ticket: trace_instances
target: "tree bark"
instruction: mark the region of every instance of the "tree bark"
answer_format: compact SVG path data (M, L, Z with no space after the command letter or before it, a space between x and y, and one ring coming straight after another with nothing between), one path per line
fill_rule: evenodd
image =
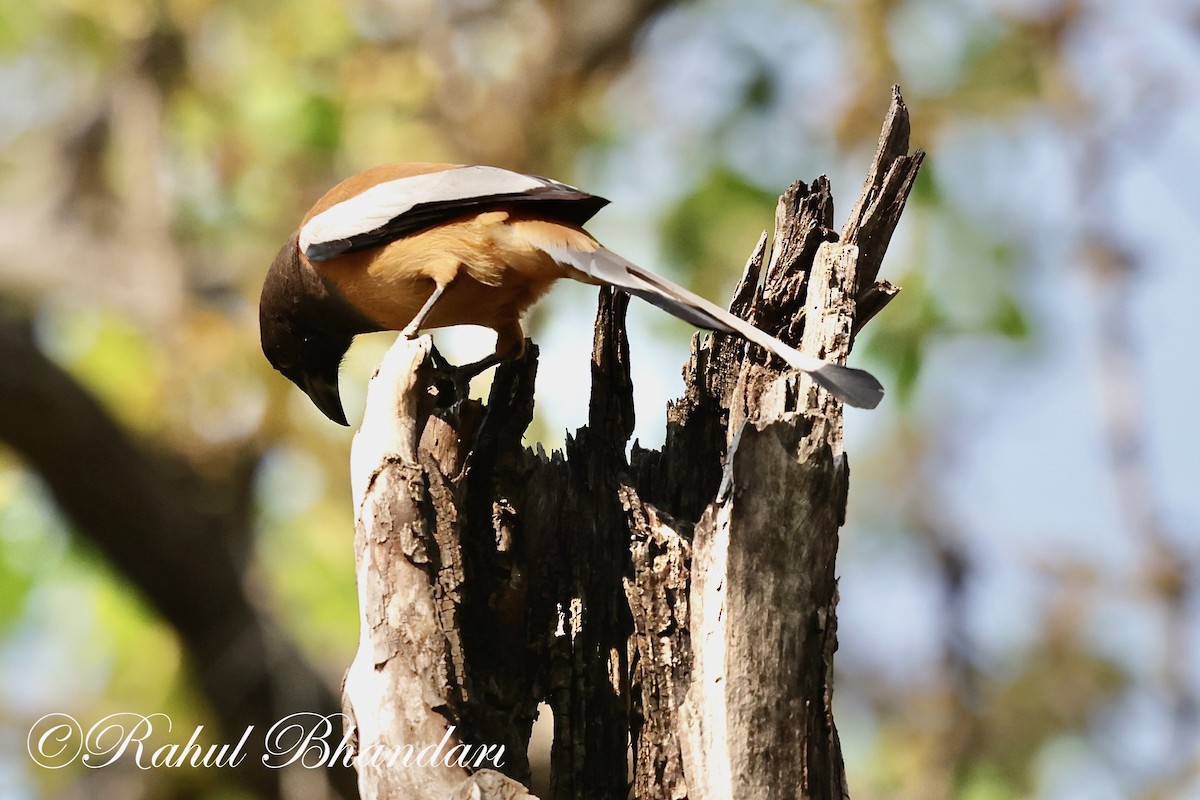
M345 686L363 797L522 796L530 771L525 749L538 702L554 709L551 798L626 798L660 798L841 798L848 795L832 707L832 658L837 646L835 556L849 488L840 404L806 378L733 336L694 337L684 396L670 406L664 449L626 451L634 423L623 295L601 289L596 328L588 425L569 438L563 453L526 450L520 441L532 415L537 349L498 369L487 405L456 396L429 368L429 341L398 342L371 383L364 426L355 442L354 467L362 641ZM795 184L780 198L773 241L759 240L734 297L732 310L803 351L844 362L862 325L899 291L876 276L924 154L908 154L908 113L896 90L868 179L840 236L832 227L833 202L827 179ZM504 747L503 775L453 766L431 774L374 768L362 755L406 743L420 747L438 743L448 730L453 744Z

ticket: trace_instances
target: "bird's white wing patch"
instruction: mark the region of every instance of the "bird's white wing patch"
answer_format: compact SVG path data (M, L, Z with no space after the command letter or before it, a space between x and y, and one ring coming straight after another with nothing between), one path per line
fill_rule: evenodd
M355 237L378 229L408 212L418 205L432 203L450 203L497 195L515 195L548 187L560 187L572 191L579 191L563 184L498 168L485 166L467 166L383 182L314 216L300 231L299 246L306 253L311 246Z

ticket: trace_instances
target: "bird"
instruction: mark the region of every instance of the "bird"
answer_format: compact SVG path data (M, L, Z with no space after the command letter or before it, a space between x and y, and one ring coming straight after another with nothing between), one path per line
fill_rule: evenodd
M488 327L496 332L495 353L468 367L474 373L524 352L523 314L561 278L612 287L642 299L700 328L735 334L768 350L846 403L873 409L883 397L883 386L869 373L803 353L702 297L623 258L598 242L582 227L609 201L564 183L491 166L432 163L396 163L370 168L335 185L312 206L275 258L265 276L259 307L261 345L269 363L308 395L317 408L337 424L348 425L337 386L340 363L356 335L393 329L412 339L422 330L467 324Z

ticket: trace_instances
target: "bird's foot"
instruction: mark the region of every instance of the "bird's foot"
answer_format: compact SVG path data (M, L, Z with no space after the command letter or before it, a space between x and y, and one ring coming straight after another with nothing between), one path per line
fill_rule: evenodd
M434 348L431 353L434 365L435 383L445 384L452 388L454 398L459 399L464 399L469 396L470 381L489 368L497 364L503 359L495 354L473 363L457 366L451 364Z

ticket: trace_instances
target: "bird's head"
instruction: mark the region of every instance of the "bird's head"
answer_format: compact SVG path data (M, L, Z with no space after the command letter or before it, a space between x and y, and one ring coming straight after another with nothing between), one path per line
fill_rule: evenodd
M285 319L261 317L260 322L263 351L271 365L307 394L319 410L333 421L343 425L349 425L342 407L338 385L339 365L350 344L353 337L330 335L298 326Z
M302 258L298 250L297 237L293 236L280 252L268 272L260 300L260 333L263 352L271 365L307 394L320 411L333 421L343 425L349 425L342 407L338 386L339 366L356 333L370 331L371 325L347 310L345 301L335 294Z

